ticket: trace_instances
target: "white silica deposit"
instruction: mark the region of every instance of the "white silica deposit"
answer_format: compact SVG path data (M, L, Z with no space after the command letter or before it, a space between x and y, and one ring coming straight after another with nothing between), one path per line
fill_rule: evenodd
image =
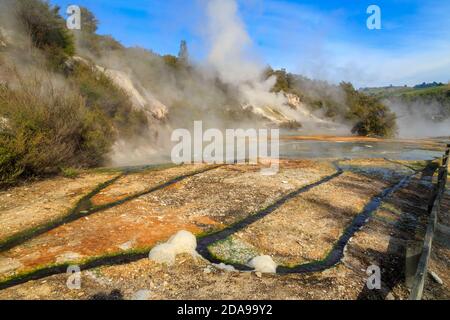
M155 262L162 264L172 265L175 263L176 255L175 250L175 246L171 244L167 243L166 243L155 246L150 252L149 255L149 259Z
M264 255L266 256L259 256L254 258L248 263L249 267L254 268L255 272L268 273L276 273L277 265L270 256Z
M227 265L223 263L219 263L221 264L214 264L212 265L218 269L228 272L237 272L237 271L233 266Z
M172 244L175 248L175 254L191 254L192 256L196 256L196 252L197 244L196 238L192 233L182 230L184 231L179 231L178 233L171 237L167 243Z
M155 246L149 253L149 259L155 262L162 264L173 265L178 254L190 254L194 257L198 256L196 250L197 244L196 237L191 233L187 231L180 231L170 238L166 243Z

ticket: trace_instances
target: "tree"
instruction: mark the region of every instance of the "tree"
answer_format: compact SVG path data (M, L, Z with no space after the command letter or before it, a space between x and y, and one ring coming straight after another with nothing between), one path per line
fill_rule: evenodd
M87 33L91 34L95 34L98 28L99 23L97 19L93 13L85 7L81 7L81 31Z
M356 91L351 83L343 82L340 85L341 89L345 92L348 109L346 118L351 121L356 122L353 127L352 133L364 136L390 137L395 135L397 130L396 119L396 115L390 111L388 107L383 104L376 98Z
M179 67L179 59L176 57L172 55L164 55L162 58L166 65L176 69L177 68Z
M185 40L182 40L180 44L180 48L178 56L179 60L186 63L188 61L189 57L188 51L187 44Z
M75 46L72 34L69 31L66 27L65 21L59 14L59 7L50 5L46 2L38 0L19 0L16 4L18 20L22 23L29 34L33 43L37 48L45 50L49 49L54 53L57 51L61 51L68 56L72 56L75 52Z

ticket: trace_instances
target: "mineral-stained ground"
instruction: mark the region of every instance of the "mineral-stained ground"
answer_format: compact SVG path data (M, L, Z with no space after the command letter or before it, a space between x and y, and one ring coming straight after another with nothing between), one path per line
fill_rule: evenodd
M261 174L262 165L194 165L166 166L128 170L88 171L75 178L54 178L17 187L0 192L0 299L132 299L144 291L147 299L407 299L410 292L405 282L407 271L405 260L409 247L422 243L428 220L428 204L436 178L431 161L395 161L381 158L374 159L299 159L281 160L279 173L271 176ZM353 232L343 248L342 257L334 264L312 272L265 274L249 271L230 271L199 256L179 255L173 266L157 264L147 258L149 250L182 229L191 232L200 240L228 228L233 229L231 233L208 246L208 252L218 261L228 264L246 265L255 256L268 255L281 267L287 269L308 264L323 265L332 254L339 251L337 244L363 214L368 214L361 228ZM439 219L441 234L434 240L430 270L442 280L441 285L429 275L426 284L424 299L450 299L450 254L448 237L445 232L450 226L450 193L447 189ZM381 267L381 290L368 290L366 269L372 265ZM69 275L65 271L70 264L81 267L81 288L75 291L67 286Z

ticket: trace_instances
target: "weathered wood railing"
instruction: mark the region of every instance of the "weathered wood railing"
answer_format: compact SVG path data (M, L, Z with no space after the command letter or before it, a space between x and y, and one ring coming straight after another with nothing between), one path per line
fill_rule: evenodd
M422 300L423 292L428 271L428 265L432 247L433 239L441 207L441 202L446 189L450 149L450 143L447 147L445 154L442 158L440 168L439 166L438 181L433 195L432 204L430 210L430 218L427 229L422 253L418 265L409 299L412 300Z

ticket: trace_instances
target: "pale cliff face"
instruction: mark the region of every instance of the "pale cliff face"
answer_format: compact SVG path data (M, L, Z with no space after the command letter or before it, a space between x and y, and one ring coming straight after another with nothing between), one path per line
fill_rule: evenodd
M154 97L152 93L147 90L142 88L139 84L135 84L134 79L132 79L124 72L118 70L106 69L97 65L97 69L104 73L107 76L114 82L114 84L126 92L129 96L135 108L149 112L152 116L158 120L162 120L166 118L168 112L168 108L162 103Z

